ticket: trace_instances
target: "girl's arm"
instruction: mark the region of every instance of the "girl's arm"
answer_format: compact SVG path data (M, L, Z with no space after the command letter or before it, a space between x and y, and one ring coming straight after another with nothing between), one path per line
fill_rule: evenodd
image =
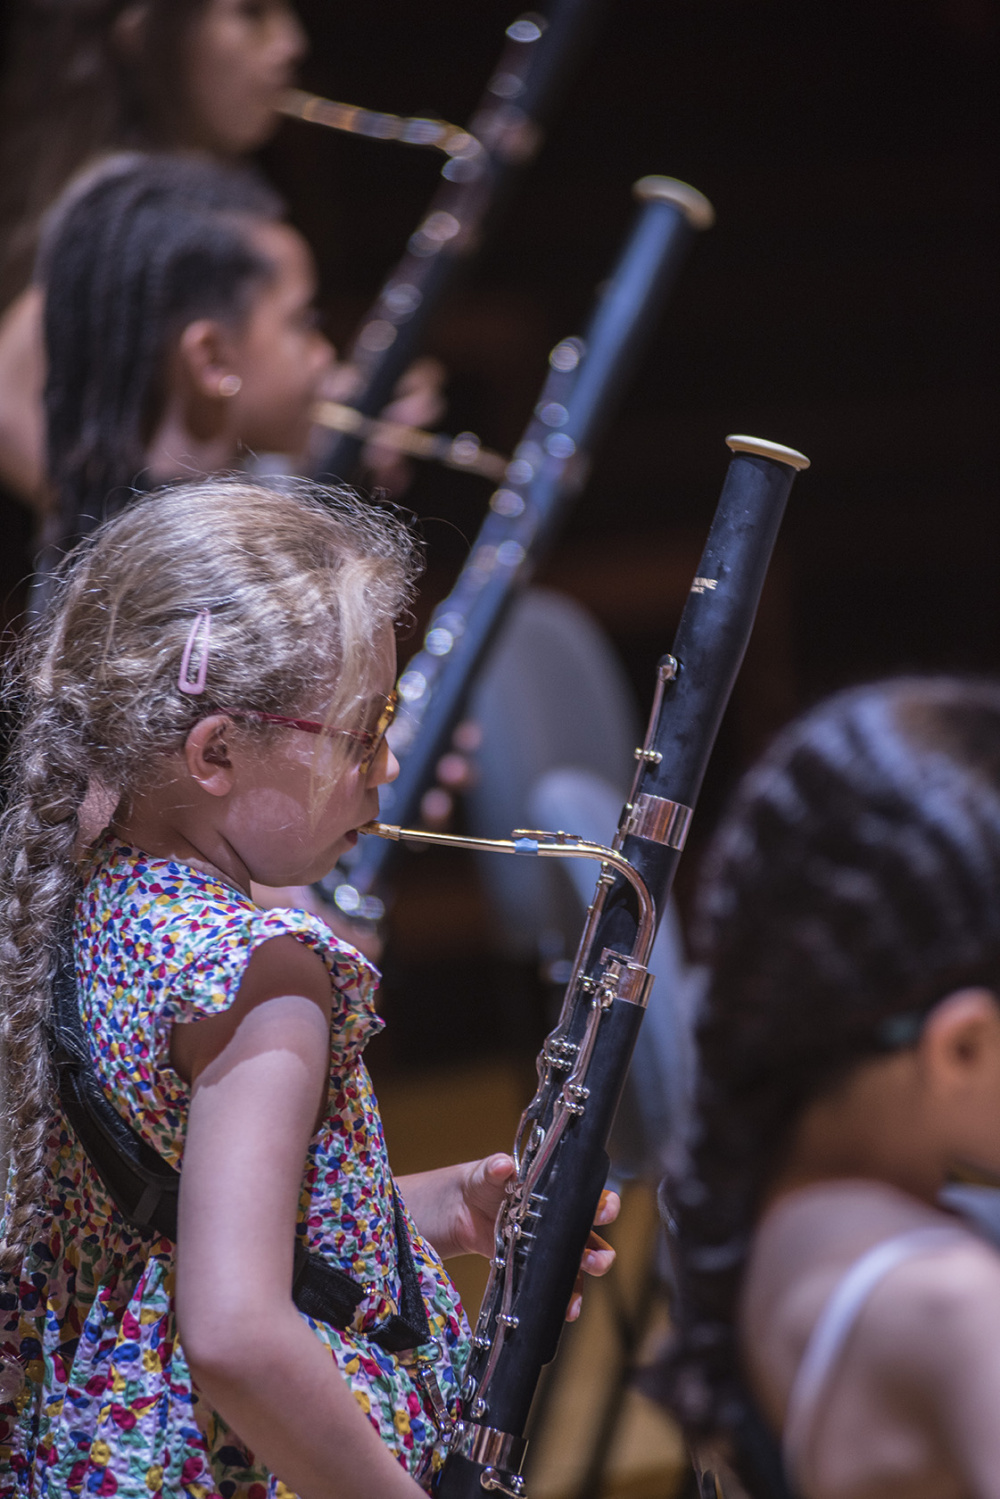
M483 1159L399 1178L399 1185L408 1208L421 1233L443 1258L470 1253L491 1257L494 1252L494 1229L507 1182L516 1167L510 1155L496 1154ZM582 1261L581 1272L597 1276L607 1273L615 1259L615 1251L595 1233L591 1234ZM616 1219L620 1205L617 1194L605 1191L602 1195L595 1222L600 1226ZM579 1280L566 1317L572 1321L579 1315L581 1297Z
M291 1299L295 1223L305 1156L327 1093L331 981L319 957L292 937L278 937L255 951L233 1006L226 1014L173 1028L172 1061L193 1086L180 1192L176 1295L180 1339L199 1390L257 1456L303 1499L415 1499L422 1492L385 1447L340 1375L330 1353L299 1315Z

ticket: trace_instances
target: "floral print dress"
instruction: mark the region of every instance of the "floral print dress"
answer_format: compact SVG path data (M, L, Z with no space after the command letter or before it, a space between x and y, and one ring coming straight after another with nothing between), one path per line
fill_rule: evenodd
M80 1005L97 1074L108 1097L145 1140L174 1166L181 1166L189 1092L168 1061L171 1027L229 1007L254 948L274 936L290 933L316 951L329 968L334 994L328 1111L309 1148L296 1229L308 1247L353 1276L366 1291L351 1327L341 1332L307 1318L385 1444L414 1476L441 1456L431 1405L404 1356L393 1356L363 1336L400 1308L392 1185L377 1105L361 1052L381 1024L371 1002L378 975L358 952L339 942L320 920L298 910L260 910L226 883L185 865L156 859L107 836L92 854L76 913L74 942ZM19 1286L0 1282L0 1499L60 1499L69 1495L117 1495L126 1499L295 1499L199 1397L178 1340L173 1305L174 1252L170 1241L145 1239L125 1226L65 1120L56 1116L48 1140L49 1193L38 1236L25 1258ZM470 1335L458 1296L437 1255L408 1219L413 1254L436 1345L428 1345L440 1391L454 1413Z

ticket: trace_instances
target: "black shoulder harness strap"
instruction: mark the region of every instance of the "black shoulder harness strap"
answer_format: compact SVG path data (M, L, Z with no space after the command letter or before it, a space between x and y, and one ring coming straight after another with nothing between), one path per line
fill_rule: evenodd
M62 1107L90 1161L122 1216L136 1230L176 1242L179 1174L124 1120L107 1098L95 1074L80 1016L71 951L64 945L55 976L49 1042ZM292 1298L305 1315L339 1329L347 1328L364 1295L363 1288L349 1275L296 1241ZM391 1315L381 1327L364 1335L390 1353L401 1353L432 1339L401 1202L393 1185L394 1216L401 1295L400 1313Z
M767 1425L747 1387L744 1386L738 1415L732 1430L733 1454L733 1466L752 1499L796 1499L786 1476L780 1445Z
M746 1386L741 1384L736 1398L732 1401L728 1422L725 1463L721 1472L710 1454L700 1452L697 1437L691 1448L698 1495L715 1497L717 1493L727 1494L733 1486L726 1481L729 1473L739 1480L740 1492L748 1499L799 1499L789 1486L784 1468L780 1445L766 1424Z

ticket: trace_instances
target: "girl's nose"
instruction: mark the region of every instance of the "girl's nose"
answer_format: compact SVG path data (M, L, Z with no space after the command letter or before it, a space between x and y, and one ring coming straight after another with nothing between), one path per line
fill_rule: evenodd
M383 745L373 767L376 773L375 778L376 784L385 784L393 781L399 776L400 768L398 760L389 746L387 741L383 740Z
M399 774L400 766L388 743L387 739L383 737L371 766L367 773L366 784L369 788L379 786L395 780Z

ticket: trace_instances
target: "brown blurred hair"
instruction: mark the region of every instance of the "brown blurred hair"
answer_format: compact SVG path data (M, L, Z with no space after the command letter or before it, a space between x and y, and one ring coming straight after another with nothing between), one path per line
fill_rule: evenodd
M185 139L186 103L179 83L184 77L183 52L187 32L209 0L21 0L14 6L8 34L7 63L0 94L0 309L29 282L40 218L76 170L96 155L122 147L170 149L195 144ZM143 11L141 26L136 28L134 50L123 42L121 19L129 10Z

